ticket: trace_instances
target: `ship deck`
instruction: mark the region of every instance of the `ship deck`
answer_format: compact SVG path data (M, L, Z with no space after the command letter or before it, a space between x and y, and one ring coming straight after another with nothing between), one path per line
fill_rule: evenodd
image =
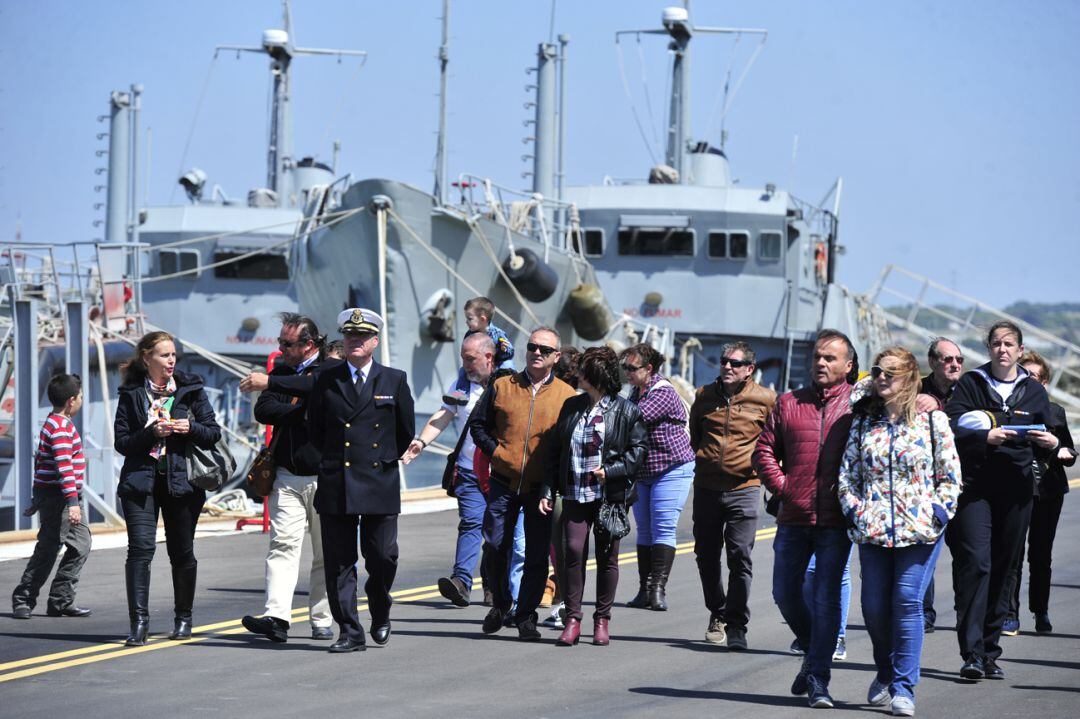
M437 716L477 714L694 717L735 710L742 717L808 716L805 698L789 695L788 687L801 661L787 651L792 638L771 599L773 519L764 516L757 536L748 651L735 654L702 641L707 620L692 553L689 509L680 523L678 556L668 588L670 611L663 613L615 606L610 646L553 647L556 631L545 628L542 642L522 645L510 629L489 637L479 631L485 607L454 608L440 597L433 583L451 564L457 517L453 510L400 517L400 567L396 582L393 637L387 646L347 655L328 655L325 643L308 639L304 576L298 587L291 638L284 645L251 636L240 625L240 616L261 613L266 534L201 537L196 544L200 570L193 640L176 644L164 638L171 625L171 589L164 545L154 560L151 600L153 642L137 649L121 646L127 627L122 548L95 549L83 572L77 601L95 612L88 619L47 618L41 602L30 622L0 614L0 715L9 717L108 716L262 716L326 715L348 705L363 716ZM960 661L952 628L950 554L943 550L937 569L938 631L926 637L916 703L920 715L1076 717L1080 697L1080 500L1067 496L1058 533L1050 612L1056 632L1035 636L1029 613L1023 612L1021 635L1003 638L1005 681L968 684L958 678ZM847 639L848 659L834 665L831 690L839 709L880 715L883 710L865 705L866 690L873 676L871 647L858 604L860 586L856 564ZM619 599L624 602L635 591L636 573L631 535L624 543ZM0 586L13 588L26 560L0 561ZM591 572L585 601L594 594Z

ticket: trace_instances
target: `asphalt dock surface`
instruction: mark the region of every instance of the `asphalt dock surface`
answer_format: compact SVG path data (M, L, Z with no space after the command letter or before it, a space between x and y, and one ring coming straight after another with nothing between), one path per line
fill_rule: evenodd
M624 542L619 597L611 622L612 643L607 648L589 645L594 572L589 572L582 643L572 648L554 647L558 631L544 628L542 642L519 643L514 629L486 637L479 629L487 609L478 603L459 610L440 597L434 583L451 567L457 520L454 510L400 517L400 559L390 644L351 654L330 655L325 642L311 640L306 615L306 575L300 578L289 642L277 645L243 630L241 616L262 613L266 535L258 533L198 539L199 577L193 640L179 643L164 639L172 624L170 572L164 545L158 545L151 587L151 643L138 649L121 646L128 627L123 572L125 549L94 550L82 573L77 602L94 610L88 619L46 617L43 596L30 621L12 619L9 606L0 613L0 718L169 716L300 717L348 716L697 717L731 713L741 718L821 715L787 690L801 662L787 650L793 638L771 599L773 518L763 515L755 549L748 651L735 654L703 642L707 619L693 555L689 503L680 523L679 552L668 588L669 612L634 610L622 605L637 589L632 533ZM1080 717L1080 491L1067 495L1056 539L1050 613L1055 633L1035 636L1030 613L1022 612L1020 636L1003 638L1005 680L970 683L959 679L949 550L943 549L936 571L938 630L926 637L916 698L916 717ZM870 641L860 616L858 562L853 559L853 596L847 632L848 659L835 664L830 690L843 715L888 715L888 708L869 707L864 700L874 674ZM0 584L9 592L17 582L26 560L0 561ZM361 596L361 619L370 619ZM1020 604L1026 608L1026 577Z

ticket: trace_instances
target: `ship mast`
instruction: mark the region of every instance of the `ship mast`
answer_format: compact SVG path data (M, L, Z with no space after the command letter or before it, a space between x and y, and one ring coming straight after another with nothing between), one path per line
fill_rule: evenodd
M271 29L263 32L262 43L260 47L228 45L217 46L216 51L224 50L265 54L270 57L270 70L273 81L273 95L270 113L270 128L267 153L267 186L275 193L277 206L288 206L292 204L290 187L288 181L288 172L293 166L292 148L293 134L292 130L291 83L290 69L293 58L302 55L366 57L367 53L362 51L334 49L304 48L295 46L292 41L291 15L289 1L285 0L283 4L283 29Z

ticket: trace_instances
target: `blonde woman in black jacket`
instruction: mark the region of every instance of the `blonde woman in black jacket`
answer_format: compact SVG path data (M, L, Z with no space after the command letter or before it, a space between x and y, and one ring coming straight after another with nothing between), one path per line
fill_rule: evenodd
M128 550L125 571L131 632L125 643L131 647L146 644L149 627L148 607L150 567L155 551L158 514L164 518L166 546L172 567L175 619L171 640L190 639L197 566L193 545L196 524L206 498L205 491L188 483L185 452L188 441L210 449L220 440L221 432L199 376L175 370L177 353L172 337L166 332L152 332L142 337L135 349L135 356L122 367L122 382L114 426L115 448L125 458L117 491L127 526Z
M577 645L580 636L581 610L590 530L598 520L598 513L604 501L629 507L634 499L633 477L647 453L647 431L639 407L618 395L621 385L617 354L607 346L584 350L578 365L579 388L585 392L567 400L563 406L555 428L556 443L560 451L548 455L545 483L541 491L540 512L546 515L552 511L556 493L562 496L562 529L565 543L566 585L565 597L567 616L565 629L557 642L560 646ZM619 540L613 537L602 546L596 542L597 598L594 619L593 644L603 646L609 643L608 625L617 587Z

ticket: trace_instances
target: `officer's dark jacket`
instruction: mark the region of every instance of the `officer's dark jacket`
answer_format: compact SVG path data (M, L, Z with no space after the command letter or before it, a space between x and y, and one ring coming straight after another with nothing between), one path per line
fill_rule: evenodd
M414 404L405 372L373 362L358 397L352 382L349 364L344 362L316 374L314 387L308 401L308 433L317 457L318 482L314 505L319 514L400 514L400 493L397 461L407 448L415 432Z
M150 401L143 382L124 384L119 389L119 397L114 426L114 449L125 457L117 492L122 496L148 495L154 491L155 475L158 462L149 453L157 440L153 432L153 425L146 425ZM170 415L174 419L189 419L190 433L186 435L173 435L166 439L166 473L168 493L173 496L182 496L197 491L187 480L185 453L186 443L190 441L204 448L212 448L220 439L221 431L204 389L203 381L199 376L177 370L174 374L177 386Z

